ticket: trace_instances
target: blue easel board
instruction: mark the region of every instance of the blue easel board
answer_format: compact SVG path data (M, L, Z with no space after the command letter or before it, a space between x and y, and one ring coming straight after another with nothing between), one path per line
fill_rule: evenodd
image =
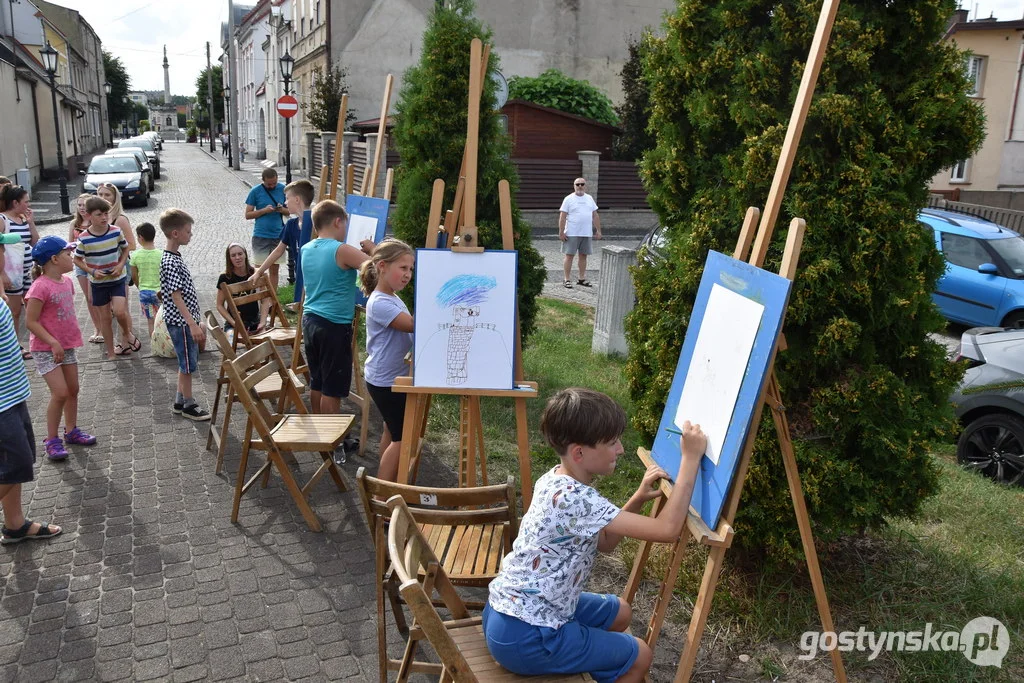
M346 195L346 212L350 217L350 223L352 216L366 216L377 220L376 232L372 241L378 243L384 239L387 223L390 202L384 198L364 197L359 195ZM365 306L368 298L357 288L355 300L356 305Z
M702 459L691 503L702 519L711 529L715 529L731 487L752 423L754 413L766 382L787 306L791 283L788 279L711 250L707 258L688 328L666 404L652 449L653 459L673 477L677 475L680 463L680 436L666 431L675 427L675 418L713 286L717 284L764 306L763 312L717 465L706 456Z

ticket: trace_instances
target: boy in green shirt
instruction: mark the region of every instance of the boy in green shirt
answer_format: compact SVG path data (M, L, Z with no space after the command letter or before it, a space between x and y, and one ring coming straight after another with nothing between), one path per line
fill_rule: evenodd
M136 230L140 247L131 256L131 266L133 278L139 289L140 306L148 324L150 338L152 338L157 311L160 304L159 295L160 285L159 272L162 252L154 247L155 233L155 227L150 223L146 222L139 225Z

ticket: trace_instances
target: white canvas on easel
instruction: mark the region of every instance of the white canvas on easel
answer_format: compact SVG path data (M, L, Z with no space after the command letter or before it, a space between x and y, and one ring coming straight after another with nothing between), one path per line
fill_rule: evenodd
M348 227L346 237L346 243L358 249L363 240L368 240L372 242L378 241L377 234L377 230L379 222L376 217L360 215L350 215L348 219Z
M517 254L513 251L491 251L475 254L433 249L419 249L417 253L415 272L414 386L511 390L514 384L515 320Z
M700 425L708 440L706 455L714 464L718 464L755 340L764 312L764 306L716 283L712 288L682 391L674 422L680 429L685 421Z

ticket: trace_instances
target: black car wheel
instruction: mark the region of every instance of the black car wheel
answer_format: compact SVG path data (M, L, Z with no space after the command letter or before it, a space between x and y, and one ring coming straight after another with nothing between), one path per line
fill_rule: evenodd
M156 166L154 170L154 176L156 179L160 179L161 175L159 166Z
M1024 311L1014 311L1007 315L1002 322L1002 327L1017 328L1024 328Z
M998 482L1014 485L1024 485L1024 420L1009 414L995 413L978 418L968 424L961 435L957 447L957 460L968 469L975 470Z

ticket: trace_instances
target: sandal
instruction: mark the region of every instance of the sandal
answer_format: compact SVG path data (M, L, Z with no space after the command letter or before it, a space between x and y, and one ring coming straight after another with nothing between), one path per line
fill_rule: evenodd
M140 351L142 344L141 339L136 336L138 335L133 335L135 338L134 342L128 347L131 351L136 352Z
M132 347L126 347L121 344L115 344L114 351L115 356L126 356L131 355L132 351Z
M32 358L32 356L30 352L25 350L22 346L21 351L21 356L23 360L28 360Z
M95 334L88 338L89 343L97 344L101 344L104 343L104 337L100 334Z
M590 281L583 279L579 279L578 281L577 279L577 284L584 287L592 287L592 285Z
M0 544L6 545L19 543L25 540L48 540L61 534L63 530L60 526L40 523L38 529L34 534L30 534L29 532L34 523L30 520L26 519L25 523L17 530L10 529L5 526L0 531ZM51 532L51 526L56 530Z
M573 285L571 281L569 280L564 280L563 285L564 287L568 289L572 289Z

